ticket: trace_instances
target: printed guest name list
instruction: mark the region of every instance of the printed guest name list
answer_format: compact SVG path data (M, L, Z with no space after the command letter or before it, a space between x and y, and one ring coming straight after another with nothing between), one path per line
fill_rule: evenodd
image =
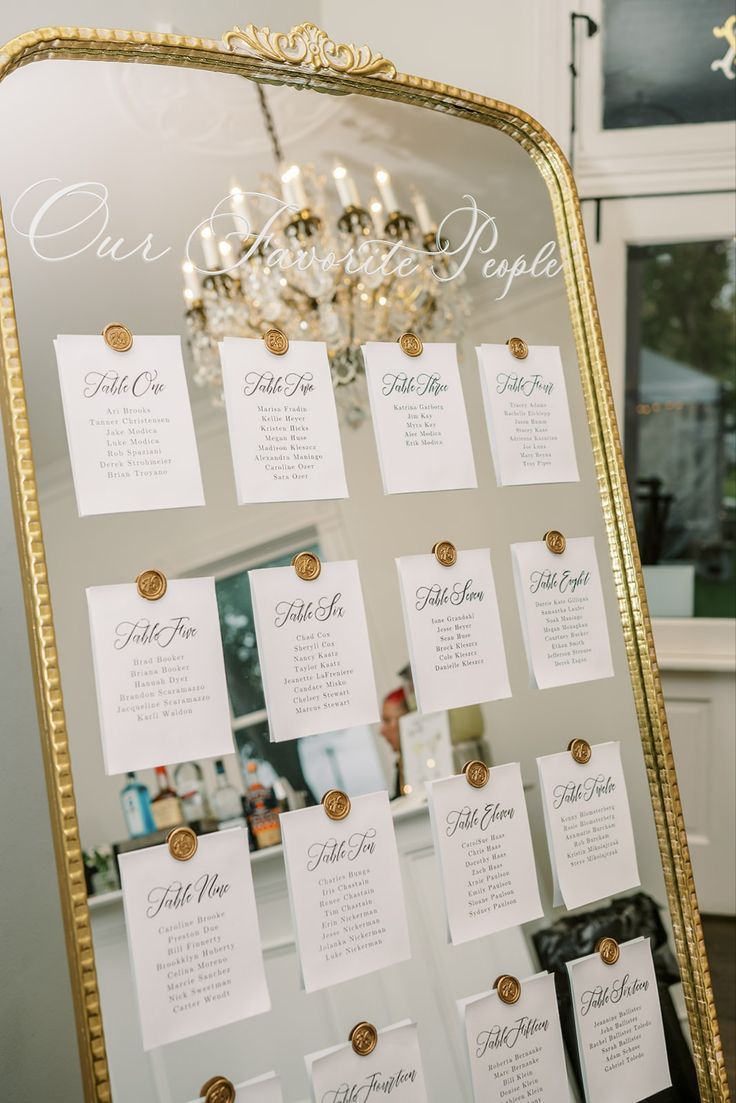
M331 371L323 342L291 342L285 355L277 356L270 352L262 340L227 338L220 345L223 383L234 469L239 503L335 499L348 497Z
M205 505L192 417L179 338L166 336L135 337L131 349L119 353L108 347L101 336L60 336L54 341L79 516Z
M292 567L255 569L249 573L262 678L269 720L270 739L274 742L374 723L379 716L368 634L357 561L323 563L319 577L309 581L299 578Z

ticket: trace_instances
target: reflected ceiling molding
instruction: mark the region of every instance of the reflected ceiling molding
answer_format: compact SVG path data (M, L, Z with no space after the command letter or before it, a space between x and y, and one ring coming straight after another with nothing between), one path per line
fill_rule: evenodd
M233 50L241 43L251 52L269 61L305 65L316 71L330 69L341 74L378 75L392 80L396 75L396 66L379 53L374 54L367 44L359 47L354 44L336 43L324 31L312 23L305 23L295 26L288 32L275 32L266 27L259 28L250 22L243 30L237 26L223 35L223 40L228 49Z
M188 151L222 157L259 155L270 151L269 138L263 127L257 97L243 97L242 84L223 79L221 74L197 73L198 83L195 96L192 89L192 70L168 67L155 70L158 80L141 80L138 66L110 66L107 76L114 93L114 101L128 122L149 135L155 126L161 137ZM321 130L340 109L340 102L330 97L294 97L290 88L274 86L270 91L270 103L285 144L302 140Z

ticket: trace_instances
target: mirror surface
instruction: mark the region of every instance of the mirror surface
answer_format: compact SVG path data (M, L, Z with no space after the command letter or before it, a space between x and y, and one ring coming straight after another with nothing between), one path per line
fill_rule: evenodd
M573 736L621 741L643 891L657 903L669 931L666 897L563 278L548 261L559 256L551 205L543 178L529 156L505 134L418 106L280 87L265 88L285 163L302 165L310 195L326 195L333 223L341 213L331 171L337 162L347 166L364 204L376 193L375 167L389 171L402 210L410 210L415 188L450 239L460 273L437 292L457 348L478 478L478 490L384 496L366 394L360 380L337 389L349 498L344 501L237 506L224 411L212 386L198 386L188 337L181 268L188 237L228 195L233 180L247 192L274 193L278 173L256 86L240 77L172 68L59 61L14 72L0 99L0 125L14 157L3 166L2 187L82 843L90 854L128 839L119 795L126 778L104 774L84 588L131 581L153 564L170 577L216 575L233 717L234 751L224 762L229 783L243 792L247 761L257 760L267 778L284 777L310 801L335 784L355 794L396 787L394 757L386 739L370 728L271 745L253 640L246 570L289 560L295 551L314 546L324 560L358 559L380 700L401 686L408 655L394 558L429 551L440 537L462 548L490 547L513 696L453 718L456 765L481 753L490 764L521 762L546 919L461 946L448 946L441 892L425 806L416 792L393 802L413 952L410 962L307 996L300 985L280 847L257 851L253 866L272 1011L144 1054L141 1046L120 897L100 864L90 904L114 1100L191 1100L208 1077L223 1072L236 1082L272 1069L281 1073L288 1103L309 1097L303 1055L340 1042L358 1018L385 1024L417 1018L431 1100L470 1100L470 1087L455 1000L482 990L501 972L526 977L538 970L531 934L566 914L554 908L535 757L563 750ZM53 346L58 334L94 334L122 319L134 334L181 334L207 504L205 508L77 517ZM530 685L508 549L512 542L538 540L551 527L573 536L595 536L616 676L541 692ZM498 488L495 481L483 412L475 345L504 342L516 334L530 343L561 346L581 483ZM55 192L71 190L48 211L43 227L57 236L29 239L34 214ZM458 248L470 234L472 203L495 219L465 251ZM394 339L392 305L372 302L379 339ZM105 234L122 241L115 258L96 255ZM200 762L207 792L216 788L213 760ZM508 270L521 256L529 270L510 279ZM684 1032L687 1028L676 983L672 988ZM141 779L155 792L153 772L140 771ZM138 247L150 234L147 261Z

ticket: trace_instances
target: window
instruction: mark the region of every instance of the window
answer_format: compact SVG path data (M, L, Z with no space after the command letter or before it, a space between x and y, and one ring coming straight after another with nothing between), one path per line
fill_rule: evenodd
M367 727L278 743L270 743L267 717L256 640L248 571L252 569L289 566L295 551L308 550L320 555L320 547L313 532L307 539L295 535L278 546L263 548L205 569L214 574L228 690L234 734L243 772L249 760L258 761L261 780L269 785L278 777L285 777L296 791L306 791L309 803L318 800L326 789L333 787L347 789L355 795L385 788L386 782L372 730Z
M628 248L625 456L640 547L654 615L736 616L736 593L734 589L734 540L736 524L736 348L734 343L735 253L733 241L703 241ZM650 568L681 567L678 572L655 572ZM668 597L667 585L677 588Z
M734 60L730 50L736 20L729 0L613 0L604 0L602 37L604 90L603 103L603 127L607 130L635 127L730 121L734 116Z

